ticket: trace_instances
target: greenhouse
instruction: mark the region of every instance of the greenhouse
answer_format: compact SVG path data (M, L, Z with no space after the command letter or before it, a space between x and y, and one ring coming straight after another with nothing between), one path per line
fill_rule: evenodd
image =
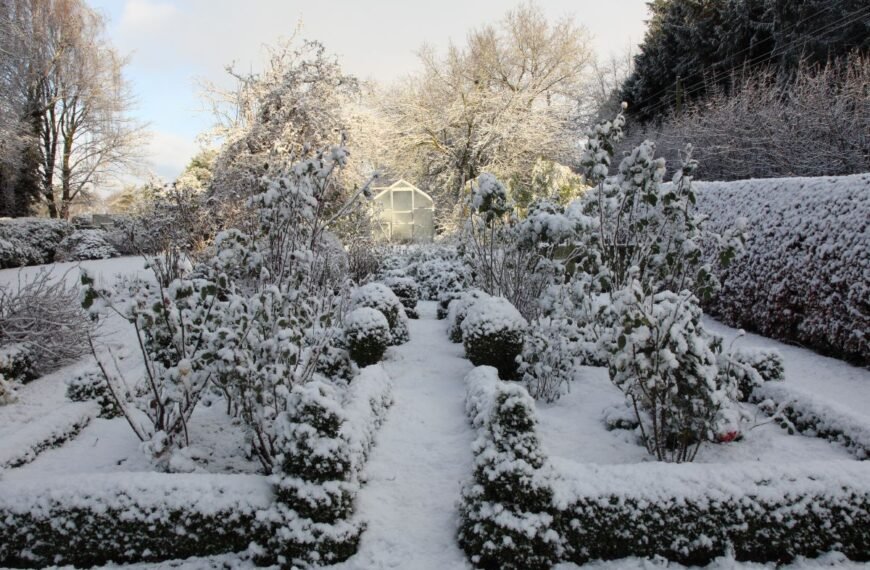
M433 240L434 234L434 201L428 194L404 180L400 180L387 187L375 188L374 205L379 222L380 237L390 242L428 242Z

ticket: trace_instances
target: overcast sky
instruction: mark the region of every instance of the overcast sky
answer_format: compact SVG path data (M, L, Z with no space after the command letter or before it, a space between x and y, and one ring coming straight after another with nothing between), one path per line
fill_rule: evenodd
M321 2L293 0L88 0L109 19L108 32L115 46L130 57L128 73L138 100L137 116L151 125L152 138L148 151L152 169L167 180L174 179L197 149L196 136L211 125L211 118L202 111L196 79L201 78L217 82L225 78L224 67L234 60L240 68L258 67L264 45L289 36L301 24L300 37L322 41L328 50L338 56L346 71L359 77L387 82L414 72L418 66L415 52L424 42L443 49L451 40L460 44L470 29L498 20L518 2L503 0L331 0ZM647 15L646 0L537 0L536 4L552 19L570 15L591 31L597 53L620 55L642 40Z

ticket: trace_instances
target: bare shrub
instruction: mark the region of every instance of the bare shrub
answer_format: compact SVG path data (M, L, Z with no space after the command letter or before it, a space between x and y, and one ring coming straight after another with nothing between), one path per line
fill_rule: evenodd
M48 269L42 269L31 277L27 277L20 273L17 283L0 286L0 345L25 344L33 356L35 367L40 374L49 372L89 352L87 339L89 334L93 334L94 324L81 309L78 288L67 283L67 273L59 275Z

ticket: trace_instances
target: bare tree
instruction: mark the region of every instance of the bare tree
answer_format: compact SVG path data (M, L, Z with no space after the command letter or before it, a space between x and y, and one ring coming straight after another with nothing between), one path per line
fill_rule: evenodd
M571 142L572 120L578 112L576 94L591 56L587 33L568 18L552 23L533 5L526 5L508 13L498 26L486 26L470 33L464 48L452 44L442 58L426 46L419 53L424 68L422 73L396 88L384 101L385 112L394 125L391 145L398 168L432 190L443 205L455 205L466 184L484 171L490 171L505 179L527 176L538 157L572 163L575 149Z
M3 17L16 31L10 50L15 59L14 86L26 103L26 115L38 140L39 166L43 198L52 217L68 217L71 202L86 195L98 184L125 168L131 167L139 157L136 152L142 140L143 128L132 121L128 115L133 102L123 72L125 61L105 40L105 21L81 0L3 0Z

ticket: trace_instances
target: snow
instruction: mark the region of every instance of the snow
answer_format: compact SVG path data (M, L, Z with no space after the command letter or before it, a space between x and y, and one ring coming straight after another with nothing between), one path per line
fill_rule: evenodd
M865 418L870 426L870 370L851 365L841 360L820 355L814 351L781 342L754 334L747 334L736 341L735 346L745 348L773 349L779 351L784 360L785 370L785 386L806 394L811 394L814 399L842 406L857 415ZM703 324L707 330L725 338L726 344L738 334L739 330L725 325L710 317L704 317Z
M411 341L404 345L389 349L384 367L394 382L394 403L378 435L363 476L367 480L358 498L358 513L367 523L358 554L333 568L345 570L376 570L390 568L425 570L461 569L470 567L456 542L458 515L455 502L459 499L461 484L472 471L471 443L474 437L463 412L465 396L463 377L473 366L462 357L462 347L449 342L444 331L445 323L435 319L436 302L419 302L420 319L410 322Z
M736 260L724 273L722 290L711 301L711 309L727 323L756 330L762 334L808 345L866 364L870 354L870 317L866 305L870 289L870 252L867 223L870 218L870 173L838 177L788 178L723 182L696 182L695 189L699 213L709 216L708 228L721 233L747 220L748 237L745 256Z

